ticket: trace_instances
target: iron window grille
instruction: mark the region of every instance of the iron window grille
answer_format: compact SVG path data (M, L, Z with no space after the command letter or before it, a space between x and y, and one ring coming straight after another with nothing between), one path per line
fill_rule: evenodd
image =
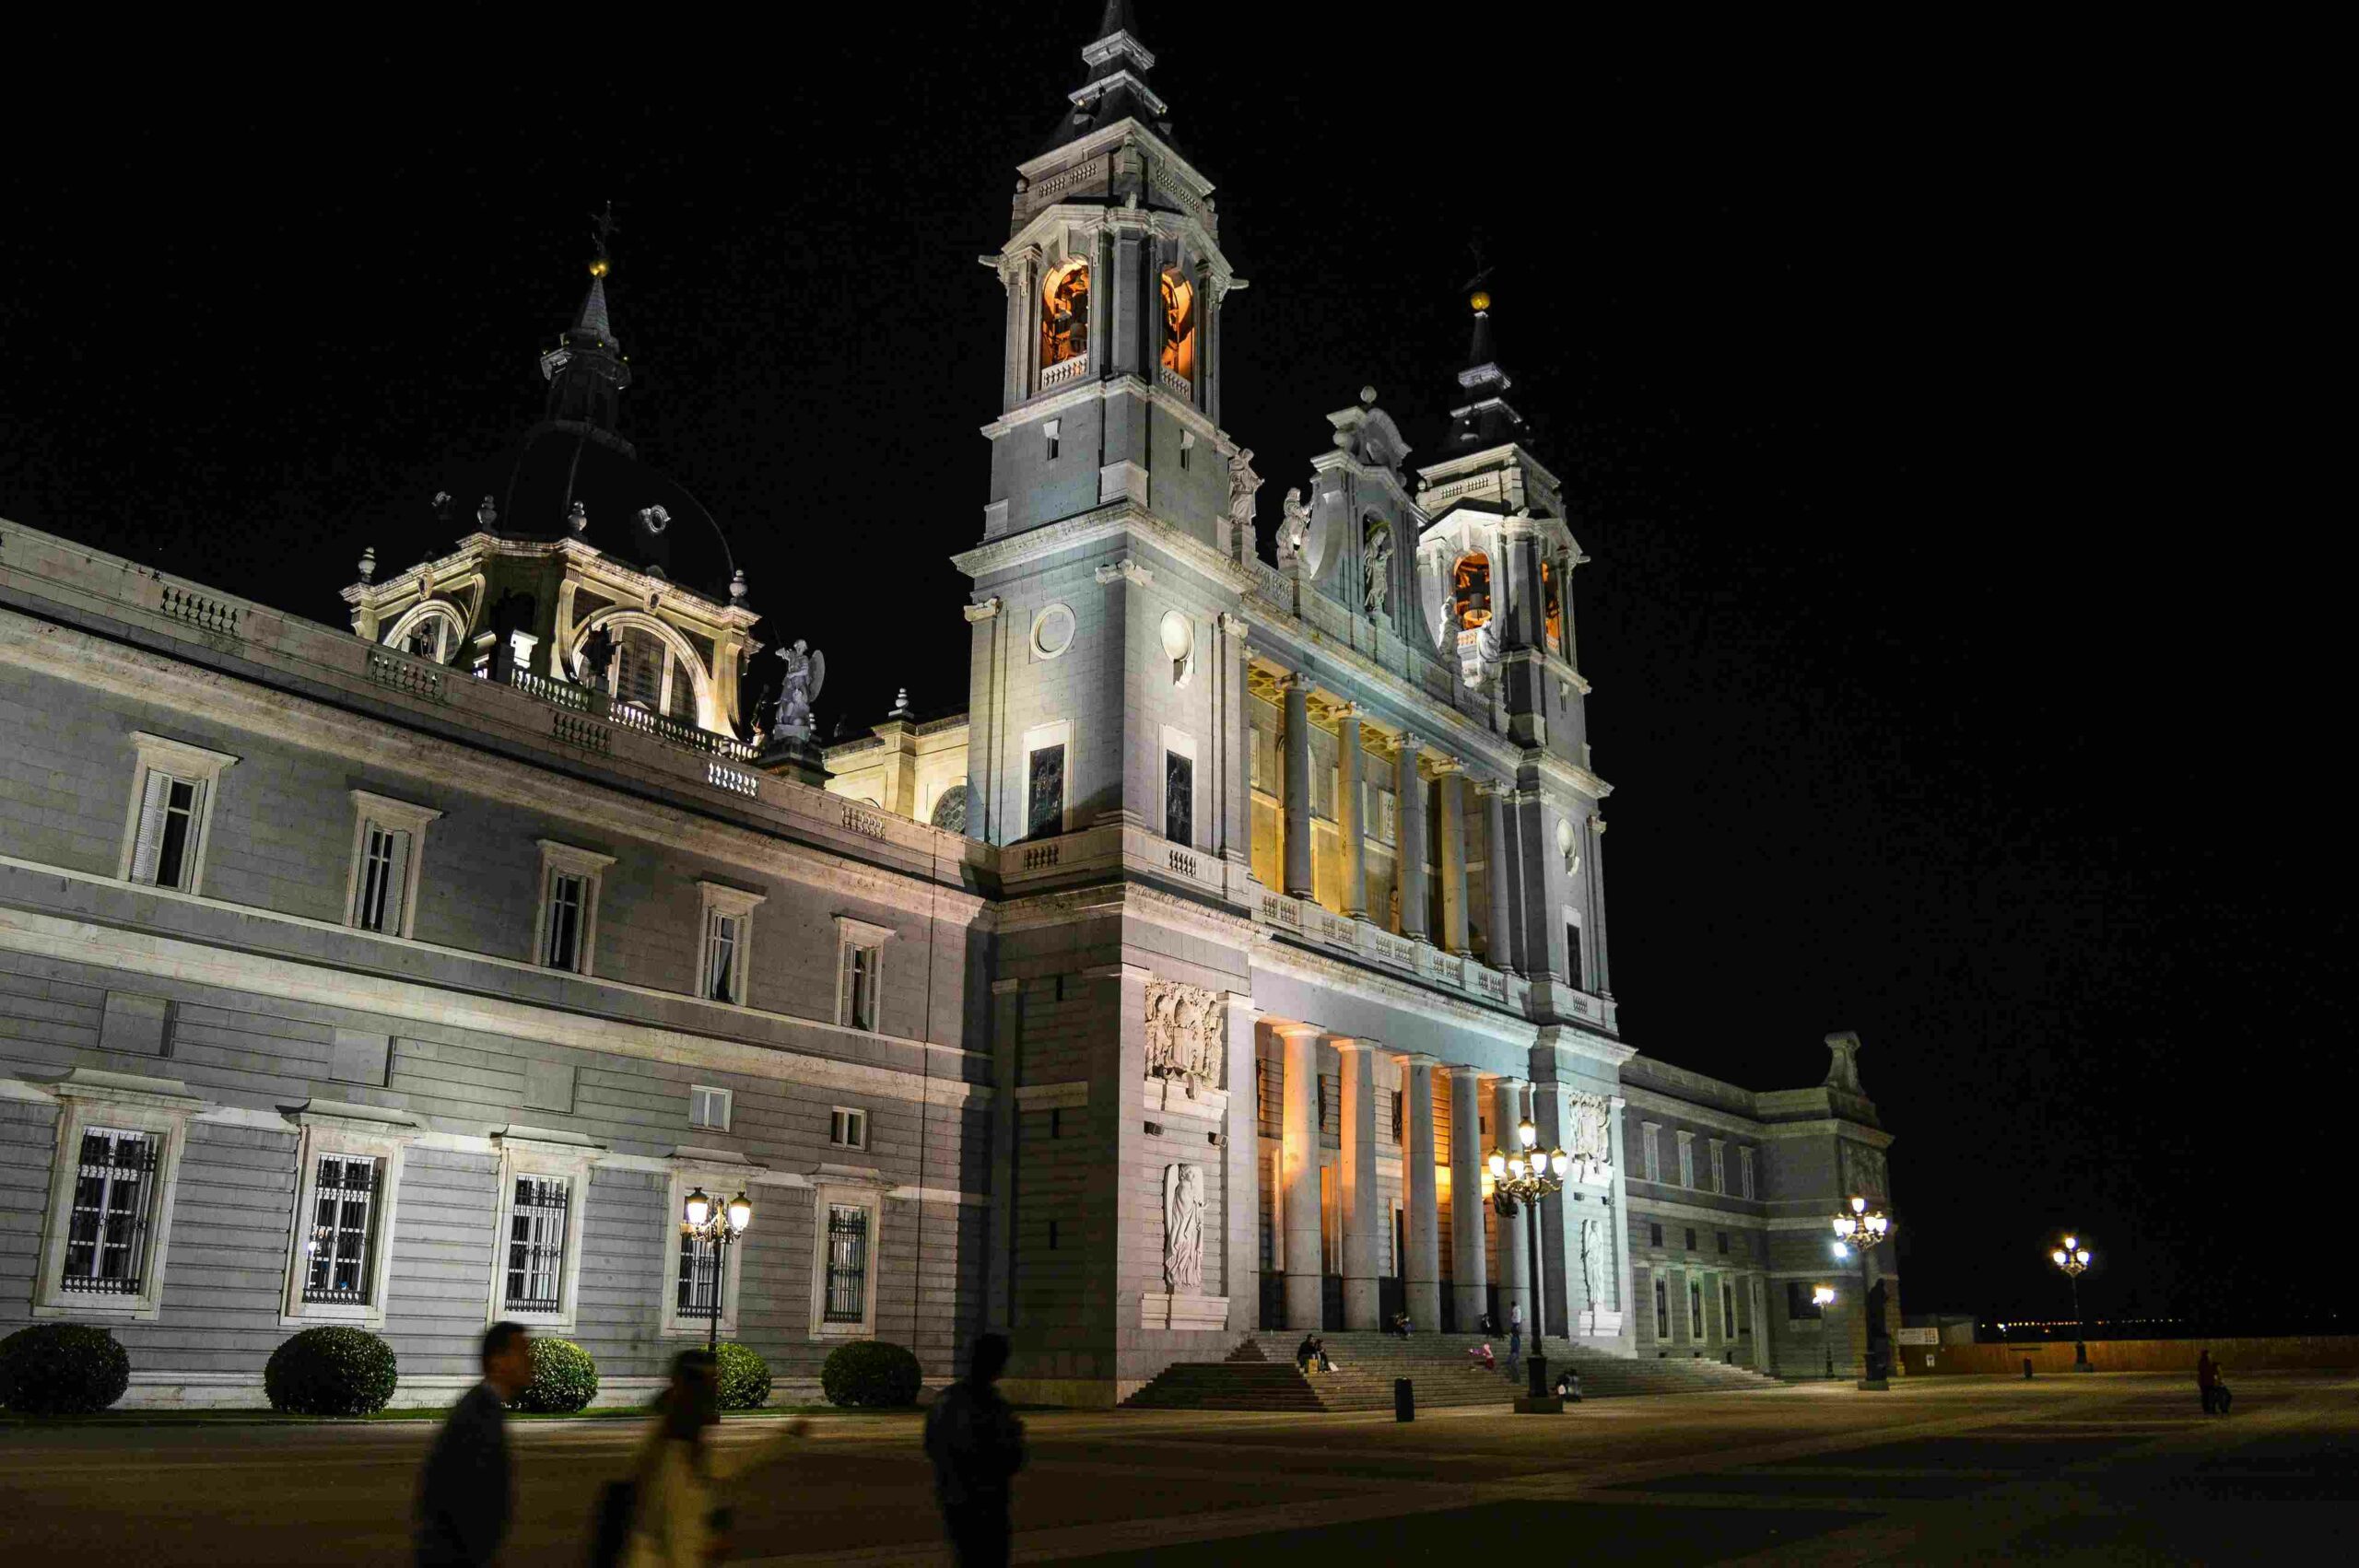
M143 1290L148 1207L159 1154L158 1140L151 1134L90 1128L83 1135L61 1284L65 1291L100 1294L137 1295Z
M1700 1281L1690 1280L1688 1286L1690 1313L1689 1330L1691 1339L1700 1340L1707 1338L1705 1328L1703 1300Z
M507 1269L506 1305L512 1310L548 1313L561 1311L564 1260L569 1210L569 1184L561 1177L520 1176L515 1180Z
M314 1198L314 1218L302 1297L306 1304L368 1305L374 1220L381 1176L381 1163L373 1157L330 1155L320 1158Z
M681 1232L676 1288L676 1313L681 1318L708 1319L722 1316L721 1249L716 1242L697 1233Z
M1667 1340L1670 1337L1670 1323L1666 1282L1658 1277L1653 1282L1653 1293L1656 1327L1657 1340Z
M859 1324L865 1317L865 1293L869 1222L866 1209L853 1205L830 1205L824 1322Z

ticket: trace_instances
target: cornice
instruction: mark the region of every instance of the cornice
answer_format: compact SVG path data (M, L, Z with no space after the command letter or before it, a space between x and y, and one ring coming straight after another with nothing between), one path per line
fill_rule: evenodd
M1684 1100L1623 1079L1623 1093L1632 1108L1676 1117L1689 1122L1756 1139L1769 1135L1768 1126L1719 1107Z
M1151 511L1126 498L1070 518L992 540L951 557L953 567L976 579L1129 534L1166 553L1217 585L1243 593L1251 581L1238 565L1156 518Z
M1389 1006L1461 1028L1470 1029L1528 1051L1540 1027L1514 1015L1477 1006L1279 940L1275 932L1255 929L1251 954L1253 966L1331 989L1373 998Z
M1457 755L1480 761L1501 773L1511 774L1532 755L1509 739L1480 726L1457 709L1439 705L1426 692L1353 649L1333 640L1297 616L1249 593L1239 610L1250 623L1263 633L1263 649L1275 663L1299 669L1323 660L1367 688L1381 693L1395 715L1414 715L1416 722L1430 730L1448 732L1449 743ZM1399 728L1401 720L1387 720L1388 725Z
M1070 386L1037 393L1007 409L1001 416L978 427L986 439L999 439L1018 428L1093 401L1106 401L1119 395L1153 401L1213 447L1226 462L1233 458L1238 448L1206 415L1191 403L1128 372L1108 378L1085 380Z

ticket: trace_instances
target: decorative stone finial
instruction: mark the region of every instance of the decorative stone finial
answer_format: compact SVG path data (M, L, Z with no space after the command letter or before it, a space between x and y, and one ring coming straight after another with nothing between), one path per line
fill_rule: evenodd
M498 516L493 496L487 495L483 497L476 515L479 525L485 532L492 532Z
M906 719L911 716L908 688L901 687L897 690L897 697L893 708L887 715L887 719Z
M1377 389L1370 383L1362 387L1359 393L1360 402L1365 405L1372 405L1376 403L1378 395Z
M1859 1075L1858 1054L1862 1046L1860 1037L1855 1032L1842 1031L1827 1035L1824 1039L1830 1051L1830 1066L1825 1085L1856 1094L1864 1094Z
M733 603L742 603L747 595L748 586L745 571L741 568L736 568L733 574L729 587L729 592Z
M377 556L373 545L365 547L358 568L360 579L363 583L371 582L377 567Z
M577 499L570 505L568 514L568 521L574 533L581 534L586 532L588 522L585 503Z

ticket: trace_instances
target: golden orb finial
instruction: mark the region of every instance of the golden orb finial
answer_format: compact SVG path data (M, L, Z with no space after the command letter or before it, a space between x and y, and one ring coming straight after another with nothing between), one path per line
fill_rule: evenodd
M589 263L589 273L594 277L602 278L607 275L610 265L609 260L602 256Z
M1491 298L1486 290L1478 289L1473 293L1470 298L1470 306L1476 311L1486 311L1491 306Z

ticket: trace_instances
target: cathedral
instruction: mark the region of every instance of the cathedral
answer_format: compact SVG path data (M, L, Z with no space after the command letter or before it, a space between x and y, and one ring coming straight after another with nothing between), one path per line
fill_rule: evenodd
M624 436L630 376L597 258L581 308L540 361L541 418L497 462L448 471L430 551L401 568L365 554L334 626L0 522L0 1332L40 1319L109 1325L132 1356L131 1405L254 1405L271 1350L315 1323L366 1326L395 1347L404 1403L442 1403L472 1380L475 1337L507 1317L589 1349L612 1403L644 1398L671 1352L717 1333L758 1350L792 1398L844 1341L905 1343L939 1383L985 1329L1010 1335L1015 1398L1104 1407L1282 1335L1530 1324L1576 1363L1702 1362L1792 1378L1868 1368L1900 1319L1895 1259L1830 1254L1827 1220L1856 1196L1888 1204L1887 1146L1850 1034L1833 1034L1823 1083L1751 1090L1672 1066L1678 1043L1625 1040L1611 977L1603 810L1577 641L1579 545L1559 479L1530 446L1478 288L1447 430L1410 436L1361 388L1276 505L1222 419L1223 305L1236 288L1213 188L1180 150L1131 6L1114 3L1085 47L1069 111L1016 174L1008 231L996 252L1003 365L980 531L954 560L971 582L967 711L825 743L813 724L825 657L769 639L718 520ZM733 1194L751 1217L728 1246L680 1217ZM785 689L757 712L751 673L782 654Z

